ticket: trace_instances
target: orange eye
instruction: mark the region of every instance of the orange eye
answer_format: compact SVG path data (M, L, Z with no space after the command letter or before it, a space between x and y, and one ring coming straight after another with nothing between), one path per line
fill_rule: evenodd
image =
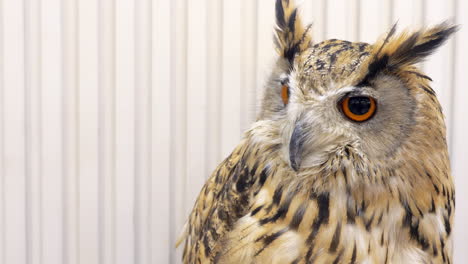
M361 122L369 120L374 114L376 110L376 102L374 98L366 96L356 96L354 97L347 97L341 101L341 108L344 115L348 118L352 120L357 122Z
M284 104L287 105L289 101L289 87L287 85L283 85L281 91L281 97Z

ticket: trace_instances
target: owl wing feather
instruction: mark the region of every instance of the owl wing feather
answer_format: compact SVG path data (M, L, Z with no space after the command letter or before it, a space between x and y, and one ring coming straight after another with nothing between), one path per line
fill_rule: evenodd
M250 207L250 202L261 178L262 173L265 174L265 169L262 171L261 161L256 159L258 151L251 151L250 145L243 141L215 170L205 184L198 197L187 222L183 233L177 245L185 241L183 256L183 263L205 263L213 261L217 245L220 240L227 232L231 230L238 219L247 214Z

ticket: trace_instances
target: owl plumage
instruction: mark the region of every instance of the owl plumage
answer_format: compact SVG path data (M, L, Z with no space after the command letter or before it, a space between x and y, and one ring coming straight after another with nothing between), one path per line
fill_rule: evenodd
M292 0L278 0L276 4L277 27L275 41L279 57L266 86L260 114L234 151L218 166L201 191L179 242L184 242L183 263L452 263L452 227L455 203L454 189L449 165L444 120L440 105L429 83L431 79L414 66L444 43L457 28L445 23L430 28L396 34L395 26L374 44L355 43L333 39L314 44L308 27L304 27ZM358 120L364 110L375 111Z

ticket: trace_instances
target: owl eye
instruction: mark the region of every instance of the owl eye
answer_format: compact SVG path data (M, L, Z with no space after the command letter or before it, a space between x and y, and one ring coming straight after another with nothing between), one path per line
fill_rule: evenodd
M281 97L284 104L285 105L287 105L289 101L289 94L290 96L289 87L287 85L283 84L281 90Z
M350 97L346 97L340 102L342 111L345 116L350 119L357 122L361 122L369 120L374 114L376 110L376 102L374 98L366 96L354 96Z

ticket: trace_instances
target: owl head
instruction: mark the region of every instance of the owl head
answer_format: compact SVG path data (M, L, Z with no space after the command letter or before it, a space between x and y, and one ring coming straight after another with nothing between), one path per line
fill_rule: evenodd
M380 162L380 166L384 166L404 157L410 160L422 159L422 157L446 153L445 128L441 107L430 84L431 79L417 68L416 64L422 61L439 47L456 31L457 27L445 23L415 31L405 31L396 34L396 25L373 44L332 39L314 44L310 31L311 26L303 26L299 14L292 1L276 0L276 32L274 40L279 56L266 87L258 120L265 126L269 127L280 143L281 155L294 171L298 171L326 163L343 156L353 156L353 162Z

